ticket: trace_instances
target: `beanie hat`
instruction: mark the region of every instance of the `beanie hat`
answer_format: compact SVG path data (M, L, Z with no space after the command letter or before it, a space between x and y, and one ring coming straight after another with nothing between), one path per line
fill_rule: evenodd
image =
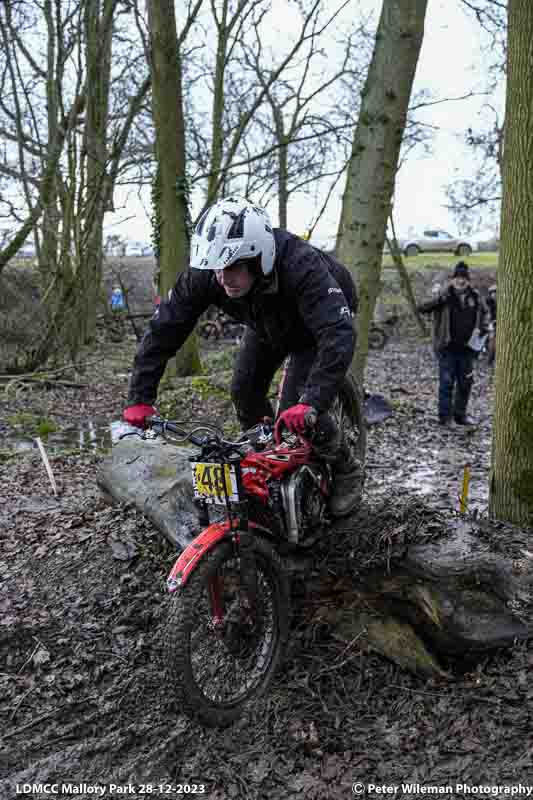
M470 277L468 265L465 262L461 261L456 264L453 274L453 277L459 277L466 278L468 281Z

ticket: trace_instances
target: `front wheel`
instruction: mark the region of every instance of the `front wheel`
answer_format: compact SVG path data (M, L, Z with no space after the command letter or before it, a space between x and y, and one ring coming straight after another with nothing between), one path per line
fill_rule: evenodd
M418 246L413 244L411 244L406 247L405 252L406 257L413 257L417 256L420 252L420 250Z
M243 582L241 560L236 545L229 541L222 542L201 562L183 589L172 596L164 634L163 652L165 673L171 692L181 705L180 710L210 726L226 726L238 718L248 703L265 692L272 680L284 653L288 637L289 615L289 585L278 554L267 542L254 538L253 543L253 591L249 585L249 575Z
M460 244L458 247L456 252L458 256L470 256L472 253L472 248L470 245L466 244Z

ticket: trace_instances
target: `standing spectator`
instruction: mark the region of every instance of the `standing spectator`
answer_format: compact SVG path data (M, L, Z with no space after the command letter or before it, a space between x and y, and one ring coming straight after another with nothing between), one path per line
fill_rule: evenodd
M493 365L495 360L496 348L496 323L497 309L496 284L492 284L489 288L486 302L489 314L489 330L487 350L488 356L488 364Z
M120 285L114 285L112 289L111 300L111 308L113 312L119 311L123 311L125 308L125 304L123 291Z
M159 287L160 283L160 271L157 266L152 277L152 297L155 308L160 305L161 300Z
M420 313L434 313L434 323L433 342L439 365L439 387L438 408L439 424L448 425L453 418L458 425L471 425L472 421L467 415L467 407L473 381L473 365L480 348L480 338L486 334L487 322L487 309L478 292L471 287L469 270L466 262L460 261L455 268L448 288L437 297L417 307Z
M489 315L489 320L492 324L496 322L497 305L496 292L496 284L492 284L489 288L486 303L488 309Z

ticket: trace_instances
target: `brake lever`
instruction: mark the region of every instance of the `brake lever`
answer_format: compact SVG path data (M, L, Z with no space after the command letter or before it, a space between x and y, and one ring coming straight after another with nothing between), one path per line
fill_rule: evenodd
M141 439L145 439L143 431L130 431L119 435L118 438L119 441L129 436L138 435Z

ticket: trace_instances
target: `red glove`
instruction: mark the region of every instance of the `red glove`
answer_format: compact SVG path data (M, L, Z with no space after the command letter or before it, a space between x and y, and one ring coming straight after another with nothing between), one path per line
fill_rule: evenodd
M146 417L153 416L157 416L157 410L151 405L141 403L126 408L123 412L123 419L131 425L142 428L146 428L145 421Z
M313 414L316 414L315 410L307 404L299 403L288 408L279 416L276 422L274 432L274 438L277 445L281 440L281 432L283 426L287 427L291 432L300 435L304 435L308 426L310 426Z

